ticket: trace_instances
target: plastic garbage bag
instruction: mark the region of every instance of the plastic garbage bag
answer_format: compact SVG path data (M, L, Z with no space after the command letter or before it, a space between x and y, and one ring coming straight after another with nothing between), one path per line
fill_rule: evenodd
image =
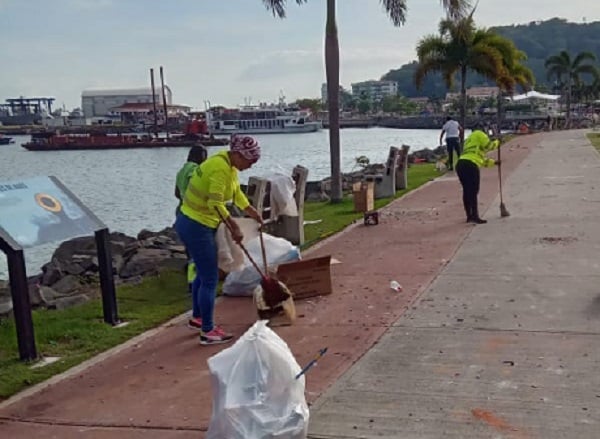
M270 198L271 212L273 217L276 218L281 215L292 216L298 216L298 210L294 195L296 188L295 182L290 176L277 173L278 174L273 174L268 177L271 185Z
M234 271L230 272L226 277L222 287L223 294L233 296L252 296L254 290L260 283L261 279L259 274L246 257L244 255L244 265L242 270ZM263 234L267 263L270 266L278 265L287 262L295 261L300 259L300 253L298 248L285 239L277 237L267 234ZM259 236L250 240L245 244L248 251L252 257L263 271L262 255Z
M309 416L309 410L304 396L305 386L304 376L294 379L301 369L286 343L273 331L267 327L267 320L262 320L255 323L235 344L208 359L208 366L211 374L213 393L213 411L207 434L207 439L304 439L307 435Z

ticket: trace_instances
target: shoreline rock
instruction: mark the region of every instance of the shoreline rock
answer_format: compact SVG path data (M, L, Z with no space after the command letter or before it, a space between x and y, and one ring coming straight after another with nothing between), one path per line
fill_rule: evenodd
M100 296L97 252L94 236L76 238L63 242L54 252L49 262L41 266L41 273L28 277L30 301L32 308L63 309ZM184 246L179 241L173 228L169 227L157 232L142 229L135 238L119 232L110 233L109 240L115 284L139 282L144 276L155 275L166 269L184 270L187 260ZM9 315L12 311L12 304L9 281L0 279L0 318Z

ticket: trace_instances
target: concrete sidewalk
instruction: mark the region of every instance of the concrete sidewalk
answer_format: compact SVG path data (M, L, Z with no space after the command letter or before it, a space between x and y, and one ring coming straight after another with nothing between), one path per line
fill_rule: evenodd
M391 204L381 212L381 224L375 227L353 226L310 250L310 256L331 254L342 263L333 266L333 295L297 302L299 318L293 327L277 328L278 332L289 345L300 364L308 362L321 347L329 347L328 353L307 376L307 398L311 403L319 401L313 410L312 430L316 435L338 437L357 437L371 431L364 407L360 405L352 414L352 420L364 420L366 424L350 431L334 424L344 419L333 414L333 423L327 422L327 415L341 412L333 402L339 400L335 392L318 399L334 383L388 331L393 335L399 329L391 328L450 261L464 238L473 230L471 237L482 234L478 249L489 249L491 237L483 236L504 223L512 235L519 223L518 191L506 200L515 217L501 223L494 220L498 213L497 201L488 214L492 224L477 227L465 224L458 180L453 174L447 174ZM175 439L202 438L211 416L211 391L206 359L224 347L201 347L195 334L180 321L166 326L152 335L121 348L118 352L53 382L0 404L0 436L18 439L35 435L46 438L158 438ZM227 299L219 302L216 313L218 322L240 335L255 321L256 314L250 299ZM503 168L508 176L544 136L536 135L520 138L503 148ZM385 372L397 383L408 377L403 374L408 365L418 372L424 366L418 350L401 352L402 360L389 359L393 367ZM497 169L485 169L482 174L481 205L490 205L497 195ZM358 369L351 370L334 389L341 392ZM393 292L389 287L390 280L398 280L405 287L402 293ZM437 307L434 311L437 326L446 312ZM588 156L587 163L594 164L591 150L583 148ZM376 383L366 380L362 388L373 387ZM445 328L445 337L456 332L453 328ZM577 146L583 143L580 134L567 133L578 138ZM487 261L481 261L489 271L495 267ZM391 346L387 350L391 355L398 346ZM527 190L535 189L527 179ZM478 291L462 287L472 295ZM386 405L388 410L396 411L393 405ZM411 405L417 394L409 396ZM399 437L399 429L390 437ZM565 134L551 134L551 139ZM510 189L518 187L512 180ZM379 416L385 419L385 409ZM358 370L364 368L361 360Z
M488 225L473 228L452 260L410 310L402 316L371 350L358 362L311 408L310 438L511 438L515 439L600 438L600 263L598 259L600 252L600 156L589 144L583 131L547 133L508 181L506 203L512 217L500 219L496 202L487 210Z

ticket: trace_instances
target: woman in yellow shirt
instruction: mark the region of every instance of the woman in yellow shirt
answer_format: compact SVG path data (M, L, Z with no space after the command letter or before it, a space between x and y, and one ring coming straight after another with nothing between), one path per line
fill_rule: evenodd
M499 144L499 140L491 140L485 132L483 126L478 124L470 135L465 140L463 151L456 165L456 171L463 189L463 201L468 223L482 224L487 223L487 220L481 219L479 215L478 206L478 194L480 186L480 166L489 167L499 163L486 156L488 152L498 148Z
M218 225L222 220L227 222L232 231L233 238L240 243L243 237L238 225L231 217L225 203L229 200L262 225L262 217L250 204L240 188L237 172L249 169L260 157L260 147L254 138L247 136L232 136L230 151L221 151L208 158L194 170L184 195L180 211L175 222L175 228L180 238L189 251L196 266L197 275L192 287L193 311L189 326L200 329L200 344L209 345L230 342L234 336L213 323L213 317L216 289L218 282L218 262L215 236Z

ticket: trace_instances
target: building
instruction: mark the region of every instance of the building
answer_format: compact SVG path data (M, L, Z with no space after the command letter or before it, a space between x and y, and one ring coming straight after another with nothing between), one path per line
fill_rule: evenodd
M146 88L120 89L84 90L82 93L82 109L86 118L115 116L113 109L121 106L125 104L152 104L153 100L151 87ZM160 88L155 88L155 98L157 107L162 107L163 100ZM165 85L165 97L167 105L172 105L172 93L169 87Z
M360 97L364 95L375 101L380 101L384 98L390 96L398 96L398 83L393 81L379 81L371 80L352 84L351 83L352 93L355 97Z
M471 87L466 90L467 97L477 100L484 100L490 98L494 98L498 95L499 91L499 87ZM453 92L446 94L446 101L456 100L460 98L460 93Z

